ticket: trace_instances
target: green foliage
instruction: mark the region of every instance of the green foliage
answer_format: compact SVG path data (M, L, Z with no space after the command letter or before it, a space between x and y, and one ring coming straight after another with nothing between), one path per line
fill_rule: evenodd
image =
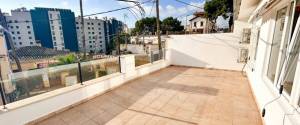
M135 35L140 34L145 31L153 33L155 33L157 28L156 27L156 17L148 17L144 18L140 20L139 20L135 23L135 27L132 32L132 35Z
M217 20L218 16L222 16L225 20L226 19L229 17L228 13L229 15L230 13L230 18L233 18L232 14L233 12L233 0L209 0L211 1L207 1L204 6L204 9L206 17L214 24L216 23L216 18ZM230 19L229 24L231 26L233 22L231 20L233 19Z
M177 19L172 17L169 17L165 18L162 22L162 29L164 32L167 31L181 31L185 28L181 25L181 23L182 22Z
M63 56L58 58L59 61L59 65L67 64L71 64L76 62L76 56L73 54L69 54L65 56Z

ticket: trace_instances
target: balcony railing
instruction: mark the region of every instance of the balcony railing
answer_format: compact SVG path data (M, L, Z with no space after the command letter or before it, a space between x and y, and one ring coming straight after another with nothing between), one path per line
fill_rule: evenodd
M47 68L24 71L11 74L10 79L0 80L1 84L1 93L4 98L0 100L0 104L6 104L28 98L62 88L78 84L101 77L112 74L120 72L120 61L119 57L112 57L114 58L109 58L76 63L56 66L51 67ZM135 55L135 67L140 66L146 64L152 63L159 60L164 58L164 52L153 51L149 54L141 55Z

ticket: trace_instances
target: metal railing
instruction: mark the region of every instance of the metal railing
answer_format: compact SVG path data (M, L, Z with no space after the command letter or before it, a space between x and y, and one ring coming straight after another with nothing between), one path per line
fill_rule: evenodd
M111 58L95 60L70 64L55 66L47 68L31 70L14 73L11 74L10 79L0 80L1 94L3 98L1 99L0 104L4 105L10 103L20 100L48 92L69 86L81 83L107 75L119 72L120 71L119 66L119 60L116 56L115 58Z
M2 98L0 100L0 106L10 103L48 92L52 91L77 84L82 84L87 81L94 79L111 74L120 72L120 61L119 57L112 57L103 59L91 60L83 62L75 62L71 64L59 65L54 66L40 69L29 70L20 72L13 73L9 73L9 79L0 79L0 93ZM143 65L152 63L160 60L165 59L165 50L160 51L151 51L150 54L143 54L135 55L135 61L136 67Z

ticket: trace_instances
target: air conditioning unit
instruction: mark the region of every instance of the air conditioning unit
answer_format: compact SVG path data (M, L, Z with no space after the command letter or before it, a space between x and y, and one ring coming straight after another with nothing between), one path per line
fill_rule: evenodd
M246 63L247 62L249 53L249 49L248 48L244 48L243 47L239 48L238 62L241 63Z
M244 28L243 31L241 38L240 44L250 44L251 33L251 29L249 28Z

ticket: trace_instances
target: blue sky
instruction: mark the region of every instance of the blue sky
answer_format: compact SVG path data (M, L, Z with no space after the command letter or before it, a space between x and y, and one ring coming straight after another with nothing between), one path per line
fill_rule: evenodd
M79 15L79 0L0 0L0 7L3 12L10 12L10 10L21 7L25 7L29 9L36 7L62 8L70 9L74 12L76 16ZM196 11L200 11L200 9L193 7L177 2L174 0L160 0L160 7L161 19L165 18L169 16L179 17L179 21L180 19L185 25L185 15L189 15ZM115 9L133 5L129 3L119 2L115 0L83 0L84 14L85 15ZM129 27L133 27L136 20L132 13L127 10L122 10L120 11L106 14L102 15L96 15L99 17L115 17L118 19L127 23ZM145 16L155 16L155 8L151 9L153 4L151 3L144 4L143 7L146 12ZM181 0L188 3L199 6L203 6L205 0ZM137 0L140 1L148 1L146 0ZM142 18L139 15L138 19ZM187 17L191 19L191 16Z

